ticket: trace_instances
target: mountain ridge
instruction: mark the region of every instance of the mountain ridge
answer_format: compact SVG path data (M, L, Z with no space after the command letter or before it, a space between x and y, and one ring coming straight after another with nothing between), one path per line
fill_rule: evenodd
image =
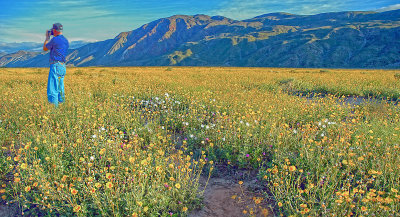
M176 15L165 18L161 18L146 24L134 30L120 33L112 39L87 44L77 49L70 49L67 59L67 64L71 66L159 66L177 65L188 66L249 66L272 67L314 67L353 68L398 68L400 64L400 10L381 12L359 11L350 11L318 14L314 15L298 15L280 12L260 15L250 19L242 20L235 20L221 16L210 16L202 14L194 15ZM25 53L11 54L0 57L0 66L13 67L48 67L48 53L40 52L38 53Z
M23 51L34 51L39 52L42 50L43 46L43 42L14 42L8 43L4 42L0 42L0 54L12 54L22 50ZM87 44L91 42L80 40L77 41L71 41L70 44L70 48L73 49L78 48Z

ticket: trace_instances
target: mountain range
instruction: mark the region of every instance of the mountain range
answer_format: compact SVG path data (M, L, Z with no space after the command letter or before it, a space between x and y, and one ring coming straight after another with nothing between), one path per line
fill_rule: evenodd
M113 39L87 44L75 49L70 49L67 58L67 65L72 66L219 66L272 67L307 67L330 68L400 68L400 9L386 12L344 12L326 13L314 15L298 15L286 13L271 13L240 21L220 16L194 15L195 16L179 15L159 19L144 25L137 29L119 34ZM19 51L0 57L0 66L7 67L48 67L49 52Z
M0 42L0 56L7 54L11 54L22 50L25 51L41 51L43 48L43 42L40 43L36 42L14 42L12 43ZM87 44L91 42L89 42L80 40L78 41L74 41L70 42L70 49L75 49Z

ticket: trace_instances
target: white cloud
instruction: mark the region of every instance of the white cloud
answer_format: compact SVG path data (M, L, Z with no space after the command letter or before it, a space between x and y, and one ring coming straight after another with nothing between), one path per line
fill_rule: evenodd
M76 37L68 37L68 40L71 41L81 41L89 43L97 42L100 41L92 38Z
M239 20L253 18L253 17L268 13L281 12L285 12L297 14L314 14L335 11L337 11L345 5L345 3L328 0L285 0L287 1L279 0L268 0L270 1L262 0L227 0L222 2L216 10L212 11L213 14L220 15Z
M115 15L115 13L101 4L101 2L92 0L82 1L74 0L64 1L50 0L47 4L52 10L46 12L46 18L53 19L61 19L72 20L77 21L77 20L85 22L88 19L93 18L97 18L106 16Z
M219 8L211 12L213 14L217 15L221 15L229 18L241 20L244 19L251 18L258 15L263 14L267 12L272 12L271 9L266 8L262 7L265 3L261 0L246 1L236 0L232 0L230 1L223 1L219 6Z
M10 28L6 30L13 33L12 34L2 33L3 34L2 39L3 40L7 42L44 42L45 36L45 32L42 33L44 34L40 34L22 30L20 29Z
M383 7L379 9L375 10L378 12L382 12L394 10L400 9L400 4L393 4L395 5L386 6L388 7Z

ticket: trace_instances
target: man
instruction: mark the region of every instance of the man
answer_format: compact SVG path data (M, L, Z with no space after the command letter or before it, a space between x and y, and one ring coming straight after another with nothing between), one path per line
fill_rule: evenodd
M62 35L63 27L60 23L55 23L50 31L46 31L46 39L43 46L43 50L46 51L50 50L50 69L48 79L47 91L48 101L53 104L54 104L57 109L58 104L64 102L65 98L64 87L64 77L66 73L66 66L65 66L67 51L69 47L69 43L67 39ZM49 41L51 35L55 36Z

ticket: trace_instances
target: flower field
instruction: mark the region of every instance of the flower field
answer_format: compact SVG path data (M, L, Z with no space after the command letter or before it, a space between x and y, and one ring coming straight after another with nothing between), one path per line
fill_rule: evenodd
M85 68L68 68L65 80L66 101L56 109L47 102L46 91L48 68L0 68L0 202L5 203L19 203L21 214L32 216L43 215L58 216L185 216L202 204L203 189L199 187L200 176L209 177L216 172L216 165L225 165L229 169L245 169L258 171L257 178L265 188L264 197L273 199L272 214L278 216L396 216L400 211L400 104L400 86L399 73L394 70L297 69L255 68L183 67L89 67ZM243 216L252 216L251 212L245 211ZM357 101L349 103L351 97Z

